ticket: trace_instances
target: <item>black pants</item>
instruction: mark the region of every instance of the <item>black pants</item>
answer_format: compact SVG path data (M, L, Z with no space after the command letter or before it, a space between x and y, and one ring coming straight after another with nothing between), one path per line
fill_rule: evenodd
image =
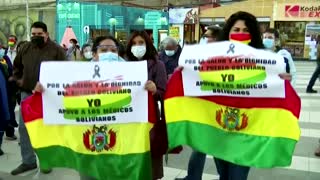
M13 137L14 135L15 130L14 127L9 125L9 127L8 125L5 132L7 137Z
M320 66L318 62L317 65L317 66L311 78L307 87L307 90L311 90L313 87L316 81L320 74Z

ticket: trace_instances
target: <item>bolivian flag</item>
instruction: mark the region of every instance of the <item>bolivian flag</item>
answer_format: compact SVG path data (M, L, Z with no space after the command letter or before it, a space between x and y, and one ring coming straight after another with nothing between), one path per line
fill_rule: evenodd
M44 125L42 117L42 99L40 94L35 94L22 102L22 112L32 145L39 159L41 169L47 169L57 167L63 167L75 169L81 173L85 174L100 180L146 180L151 179L151 168L150 147L149 132L151 128L151 123L137 123L109 125L83 125L79 126L71 125Z
M278 98L245 98L221 96L193 97L185 97L183 89L181 72L176 72L171 78L168 84L165 100L165 111L169 143L169 149L182 145L188 145L196 150L233 163L246 166L264 168L269 168L279 166L287 166L291 164L292 156L297 142L300 136L300 131L298 121L301 105L300 99L288 81L285 82L286 97L282 99Z

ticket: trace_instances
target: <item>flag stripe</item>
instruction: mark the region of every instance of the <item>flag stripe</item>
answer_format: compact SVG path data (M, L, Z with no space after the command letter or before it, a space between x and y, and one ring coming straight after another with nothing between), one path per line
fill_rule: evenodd
M74 96L68 96L63 98L64 107L67 108L87 108L89 107L89 103L88 100L91 101L92 106L95 104L94 100L99 99L101 104L100 105L100 106L104 106L107 105L112 106L117 103L122 102L126 105L130 103L131 101L131 94L127 93L125 94L100 94L94 95Z
M90 173L90 177L93 177L100 180L134 180L151 179L151 165L150 152L147 152L139 154L117 155L115 154L99 154L93 155L77 153L66 147L58 146L49 146L51 147L40 148L35 150L40 162L41 169L48 169L56 167L61 167L70 168L74 169L78 171L82 174Z
M290 165L295 145L297 141L285 138L278 138L262 137L243 134L238 133L228 132L203 124L185 121L187 122L179 122L167 124L169 147L171 149L180 145L190 145L194 150L199 151L230 162L240 165L261 168L270 168L280 166L286 166Z
M218 104L222 104L226 106L240 108L275 108L273 107L285 109L292 112L298 119L300 115L301 103L300 98L292 87L289 81L285 81L285 90L286 96L291 98L261 98L239 97L217 96L211 96L197 97L199 98L214 102ZM172 75L167 86L167 89L171 89L171 91L166 91L165 99L168 99L172 97L184 96L184 92L182 82L182 75L180 70Z
M37 120L27 123L26 126L28 130L28 133L31 138L31 143L34 148L41 148L53 146L61 146L68 147L74 151L80 153L92 155L107 154L115 154L122 155L120 154L142 153L146 152L150 150L149 137L148 135L151 128L151 124L147 123L116 124L107 126L107 130L113 130L116 134L116 141L115 145L111 150L107 151L105 150L101 152L93 152L87 149L86 148L83 141L84 133L88 130L92 130L94 126L88 126L56 125L44 125L42 118ZM56 138L58 137L66 137L64 138ZM108 138L110 136L107 134Z
M277 108L270 109L272 108L265 109L253 108L247 109L241 108L239 114L239 128L242 123L242 114L245 114L248 118L248 126L243 129L238 131L234 130L235 133L241 133L249 135L288 138L298 140L300 136L299 131L299 125L296 117L289 111ZM183 121L199 123L204 124L228 132L228 130L223 128L217 121L217 111L221 110L226 111L226 106L221 105L205 100L197 98L187 97L179 97L175 98L170 98L165 101L166 121L168 124L176 122L185 122ZM225 119L224 120L225 111L221 116L222 123ZM277 123L277 126L273 125Z

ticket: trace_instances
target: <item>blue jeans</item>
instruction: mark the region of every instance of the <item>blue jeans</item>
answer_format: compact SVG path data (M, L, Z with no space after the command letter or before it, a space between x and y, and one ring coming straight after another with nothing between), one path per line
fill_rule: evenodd
M20 139L20 145L22 160L23 164L27 164L28 165L36 163L36 156L32 147L28 133L24 121L22 117L21 110L20 111L20 117L18 131L19 129ZM21 92L21 100L25 100L28 97L32 95L31 93L23 92Z
M234 164L220 159L214 158L215 163L217 168L218 173L220 176L220 180L247 180L248 175L249 173L250 167L247 167Z
M188 165L188 173L186 177L185 176L185 180L200 180L202 179L203 169L204 171L204 166L206 159L206 154L200 153L202 152L193 151L190 157Z

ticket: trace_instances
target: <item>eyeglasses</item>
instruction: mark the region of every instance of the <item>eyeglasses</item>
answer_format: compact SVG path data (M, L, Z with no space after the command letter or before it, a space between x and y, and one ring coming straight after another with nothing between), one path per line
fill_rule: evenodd
M101 51L102 52L111 52L109 51L113 52L117 52L118 51L118 47L117 46L109 45L99 45L101 46L97 46L97 49Z

